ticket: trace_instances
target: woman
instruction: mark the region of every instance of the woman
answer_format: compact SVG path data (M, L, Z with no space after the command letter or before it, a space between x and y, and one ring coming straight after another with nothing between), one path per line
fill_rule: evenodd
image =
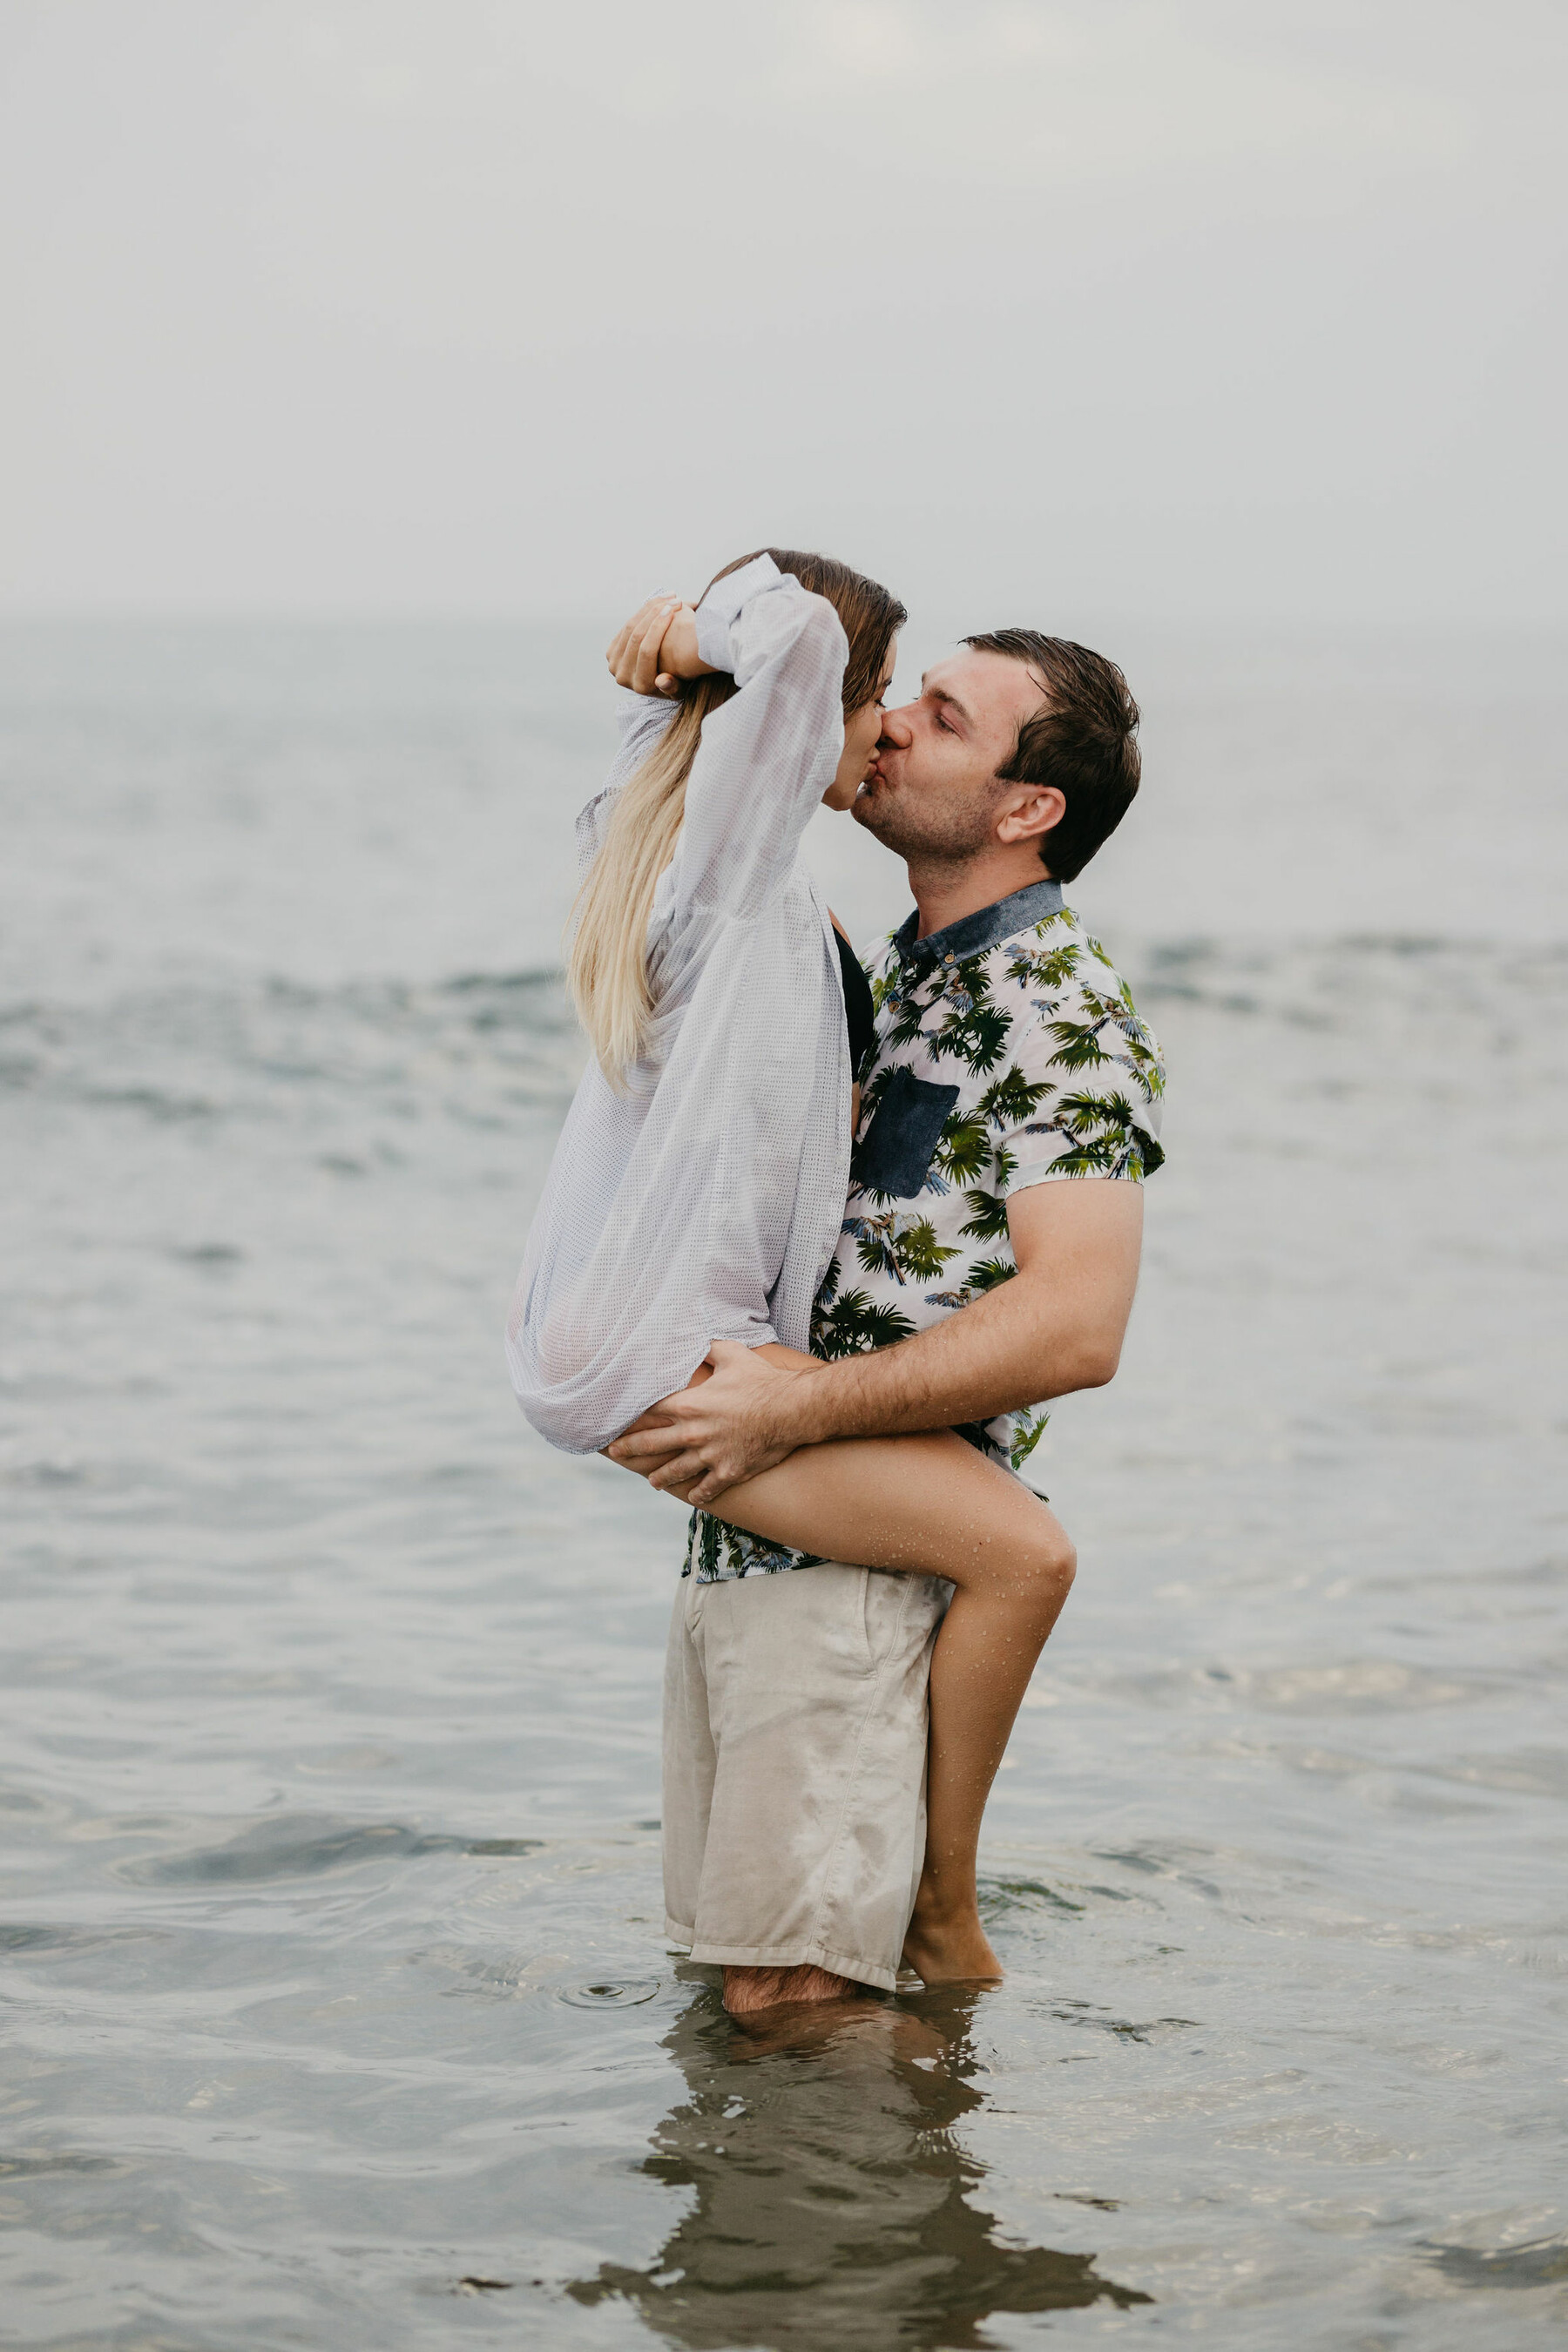
M849 807L875 754L902 609L882 588L827 559L775 549L730 566L694 609L670 597L646 604L611 645L610 665L627 695L621 759L581 823L588 871L579 903L569 978L595 1054L568 1117L528 1247L508 1335L513 1378L529 1419L553 1443L574 1452L601 1449L658 1401L699 1378L715 1339L762 1347L786 1370L805 1364L811 1304L840 1230L855 1112L847 1017L857 992L831 918L797 855L815 806ZM974 1864L983 1806L1023 1694L1071 1579L1071 1546L1040 1499L950 1432L812 1446L722 1496L718 1515L770 1542L872 1568L945 1576L957 1588L932 1654L927 1858L905 1953L927 1981L1001 1974L975 1911Z

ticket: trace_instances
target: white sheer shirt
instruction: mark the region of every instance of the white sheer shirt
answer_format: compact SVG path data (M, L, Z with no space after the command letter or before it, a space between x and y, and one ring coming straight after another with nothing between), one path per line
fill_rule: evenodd
M647 1052L618 1095L591 1061L566 1118L531 1228L507 1328L508 1366L525 1416L552 1444L572 1454L599 1450L651 1404L686 1385L714 1339L807 1347L812 1302L837 1241L849 1178L851 1078L840 969L828 910L797 855L805 828L835 776L844 740L842 687L848 646L836 610L763 556L716 583L698 610L698 650L710 667L732 672L740 691L704 721L675 856L658 884L647 937L656 1012ZM606 783L578 817L578 855L584 868L596 851L619 793L670 720L669 704L621 692L622 745Z

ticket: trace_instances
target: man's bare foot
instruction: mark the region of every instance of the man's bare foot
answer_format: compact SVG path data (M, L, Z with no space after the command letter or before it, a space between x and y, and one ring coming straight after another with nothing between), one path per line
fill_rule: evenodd
M725 1967L723 1972L723 2006L731 2016L740 2018L781 2006L841 2000L856 1990L849 1979L812 1964L794 1967Z
M973 1911L954 1919L921 1916L918 1909L906 1935L902 1956L904 1964L913 1969L926 1985L963 1982L1000 1982L1005 1973Z

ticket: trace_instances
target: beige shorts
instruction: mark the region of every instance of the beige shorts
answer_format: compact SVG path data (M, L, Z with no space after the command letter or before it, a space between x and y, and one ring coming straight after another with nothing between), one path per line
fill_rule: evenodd
M931 1646L952 1589L943 1580L829 1564L710 1583L683 1579L675 1601L667 1655L663 1745L663 1848L668 1937L698 1961L785 1967L810 1962L872 1986L893 1989L924 1848L928 1678Z

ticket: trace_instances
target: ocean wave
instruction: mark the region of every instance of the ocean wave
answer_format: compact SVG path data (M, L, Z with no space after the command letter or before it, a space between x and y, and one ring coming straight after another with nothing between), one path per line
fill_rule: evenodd
M580 1070L584 1052L558 974L466 973L429 984L379 980L321 989L282 979L172 983L122 992L97 1002L20 1001L0 1008L0 1089L161 1124L291 1116L331 1098L379 1099L409 1121L432 1113L486 1120L521 1110L563 1112Z

